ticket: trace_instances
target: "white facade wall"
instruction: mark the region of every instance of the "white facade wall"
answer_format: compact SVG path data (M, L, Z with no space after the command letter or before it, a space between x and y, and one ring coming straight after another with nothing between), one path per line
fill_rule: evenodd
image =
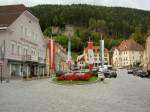
M134 50L130 51L132 50L120 51L116 49L115 48L113 55L113 65L116 67L130 66L131 65L132 66L137 63L141 63L142 59L143 51L136 51Z
M6 48L5 55L5 59L10 60L11 60L14 62L22 62L24 58L26 58L27 55L31 57L31 61L36 62L43 64L45 64L46 52L46 46L44 42L44 37L41 30L38 19L31 14L30 12L26 11L24 11L6 30L0 30L0 46L3 45L5 39L5 50ZM20 73L21 63L20 64L16 63L16 64L14 63L10 65L8 61L8 67L7 67L9 71L13 69L17 69L18 67L18 70L16 70L18 75L22 76L23 73ZM26 74L29 75L30 70L26 70ZM0 56L1 58L1 54ZM40 62L39 60L40 58Z
M18 60L22 60L22 56L26 54L24 50L26 49L27 53L27 55L31 55L33 60L38 61L38 57L39 57L43 58L42 62L44 63L44 60L46 56L46 48L44 46L44 38L40 28L40 26L37 19L31 15L28 11L26 11L18 17L14 23L9 26L7 31L5 31L2 33L0 33L0 36L2 40L6 39L6 58L9 59ZM14 44L14 52L12 52L12 47L13 45L11 44Z

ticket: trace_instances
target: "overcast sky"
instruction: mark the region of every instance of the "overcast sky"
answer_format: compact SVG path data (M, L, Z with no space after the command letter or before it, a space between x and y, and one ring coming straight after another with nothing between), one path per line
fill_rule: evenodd
M0 5L16 4L25 4L27 6L33 6L39 4L88 4L97 5L112 6L117 6L126 7L135 8L139 9L150 10L150 0L0 0Z

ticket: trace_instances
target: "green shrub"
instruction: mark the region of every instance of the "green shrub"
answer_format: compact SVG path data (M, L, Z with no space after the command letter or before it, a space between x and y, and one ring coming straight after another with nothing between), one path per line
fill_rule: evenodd
M62 71L56 71L56 77L58 77L64 74L64 72Z
M92 76L96 76L97 78L98 74L98 71L93 71L91 72Z

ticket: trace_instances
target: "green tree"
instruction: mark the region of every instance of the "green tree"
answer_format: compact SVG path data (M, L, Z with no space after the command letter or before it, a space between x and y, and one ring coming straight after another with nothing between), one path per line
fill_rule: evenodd
M44 35L50 37L52 36L52 31L51 27L47 27L44 32Z
M83 44L80 38L78 37L72 37L71 40L71 47L74 52L81 52L83 49Z
M141 31L141 27L139 26L135 28L135 31L136 32L132 33L130 37L132 38L138 43L144 46L145 44L145 38L146 40L145 36Z
M105 32L106 30L106 24L105 20L97 20L96 25L97 32L99 30L101 32Z
M89 28L90 30L94 30L96 28L96 24L97 24L95 19L94 18L90 18L89 21Z

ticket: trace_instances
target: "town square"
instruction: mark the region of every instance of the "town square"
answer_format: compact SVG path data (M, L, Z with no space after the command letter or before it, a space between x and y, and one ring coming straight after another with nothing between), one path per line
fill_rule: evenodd
M101 3L97 1L90 2L76 1L75 4L72 0L69 2L48 0L44 4L43 0L38 2L33 0L29 1L19 1L15 0L6 2L2 0L0 3L0 112L150 112L150 88L149 84L150 82L150 9L142 6L146 4L145 2L136 1L139 6L133 4L127 0L126 0L127 4L123 1L118 3L112 0L111 6L108 2Z
M42 112L92 112L99 112L97 111L107 112L111 111L112 112L149 112L150 99L149 96L150 92L150 88L149 83L150 79L143 79L127 74L127 70L118 70L118 78L114 79L108 79L103 82L96 83L84 85L72 85L74 86L66 85L58 85L54 83L51 83L49 79L45 79L35 80L27 82L25 82L21 80L14 80L9 83L0 85L0 99L1 97L0 104L0 112Z

